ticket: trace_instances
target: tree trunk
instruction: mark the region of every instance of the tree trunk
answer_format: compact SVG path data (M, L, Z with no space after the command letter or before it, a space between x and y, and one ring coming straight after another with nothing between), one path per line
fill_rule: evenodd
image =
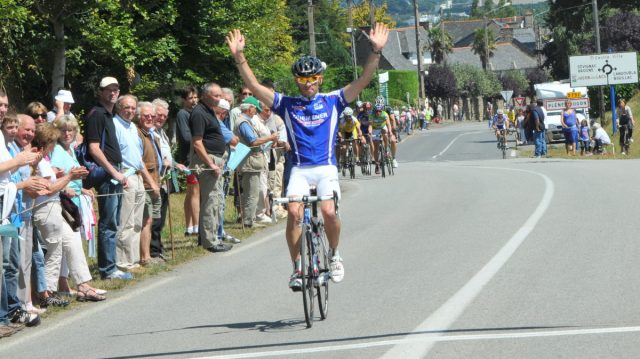
M64 88L66 68L66 57L65 55L66 47L64 35L65 30L64 27L64 23L59 19L51 20L54 29L55 41L51 85L51 97L53 98L57 94L58 90Z

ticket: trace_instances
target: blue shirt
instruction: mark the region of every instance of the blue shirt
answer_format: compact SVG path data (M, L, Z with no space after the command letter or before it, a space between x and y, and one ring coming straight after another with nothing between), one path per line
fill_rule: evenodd
M68 174L70 170L74 167L78 167L80 166L75 156L66 151L60 144L56 144L50 158L51 166L59 168L63 170L65 174ZM77 205L75 206L80 206L80 200L79 195L81 194L82 184L82 179L77 179L69 182L68 186L73 189L76 194L72 199L73 203Z
M228 117L223 121L219 121L221 130L225 144L229 144L229 142L233 139L234 135L234 134L228 127L229 125L226 120Z
M137 129L136 125L123 119L117 114L114 118L114 124L117 138L122 156L122 163L124 168L132 168L136 170L142 170L143 166L142 158L143 148L142 141L138 135Z
M296 97L285 96L277 92L274 95L274 103L271 109L284 120L287 130L288 140L292 149L291 157L294 166L336 165L335 145L338 129L339 115L347 105L343 88L326 94L318 94L311 99L300 96Z
M17 214L23 210L23 197L22 190L17 190L14 205L15 210L10 213L10 220L12 224L19 228L21 227L22 223L22 216L25 214L19 215ZM11 172L11 181L16 185L21 182L28 177L23 178L23 171L21 171L22 167L16 171ZM14 158L21 151L14 142L7 143L7 148L12 158ZM24 213L31 213L28 211ZM28 166L22 166L28 168Z
M238 130L240 134L243 138L248 144L252 144L258 138L249 122L242 122L239 126Z

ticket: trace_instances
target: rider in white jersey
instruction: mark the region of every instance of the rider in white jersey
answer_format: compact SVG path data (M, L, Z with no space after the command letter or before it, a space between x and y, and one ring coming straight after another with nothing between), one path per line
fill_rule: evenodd
M301 96L291 97L276 93L260 84L248 64L244 54L245 38L237 28L227 35L226 40L244 83L252 91L255 96L283 118L287 127L288 140L292 148L292 157L294 164L287 189L287 197L299 197L309 194L309 186L315 185L319 196L331 195L336 189L339 194L338 175L336 164L335 143L338 127L338 117L347 104L356 100L358 95L371 82L379 62L381 51L388 39L388 27L384 24L378 22L369 34L372 51L359 78L341 89L325 94L319 93L319 88L322 83L325 66L316 57L304 56L292 65L292 71ZM289 280L289 287L294 290L300 290L302 284L300 263L299 242L301 231L300 224L303 216L302 203L289 203L288 208L288 218L286 236L294 271ZM322 201L320 206L331 251L331 261L330 265L331 277L334 282L340 282L344 276L343 262L338 252L340 229L341 224L335 213L334 203L330 201Z

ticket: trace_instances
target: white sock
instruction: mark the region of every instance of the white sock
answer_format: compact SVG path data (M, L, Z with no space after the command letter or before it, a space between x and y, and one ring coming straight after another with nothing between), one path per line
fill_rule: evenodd
M193 226L192 229L192 233L197 234L199 233L199 226L195 225L197 226Z

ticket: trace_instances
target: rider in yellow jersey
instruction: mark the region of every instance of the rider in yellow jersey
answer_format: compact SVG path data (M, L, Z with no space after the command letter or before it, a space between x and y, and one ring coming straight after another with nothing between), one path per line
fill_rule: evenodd
M362 134L360 122L353 116L353 110L347 106L343 112L344 118L339 125L338 137L341 144L341 163L343 166L346 159L347 143L341 141L351 139L355 140L354 146L355 150L355 158L359 160L360 147L360 143L364 144L365 139Z

